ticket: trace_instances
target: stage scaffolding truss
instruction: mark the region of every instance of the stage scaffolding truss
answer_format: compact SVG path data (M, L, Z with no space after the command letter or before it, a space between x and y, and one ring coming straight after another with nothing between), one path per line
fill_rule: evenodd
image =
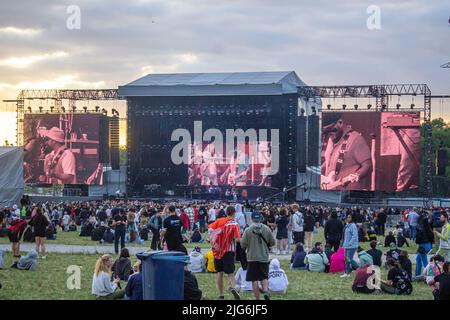
M333 86L304 86L298 87L298 94L300 98L317 101L323 98L335 99L336 98L369 98L375 98L375 104L373 109L369 104L366 110L361 104L359 111L398 111L418 111L423 112L423 121L425 145L424 156L425 154L424 188L423 192L429 204L433 196L432 185L433 156L432 149L432 131L430 122L431 120L431 100L433 97L429 88L426 84L384 84L382 85L355 85ZM419 97L423 98L423 102L404 106L399 104L390 105L389 97L394 96L400 97L404 96ZM342 110L351 111L356 109L342 105L334 105L331 111L338 110ZM322 111L323 107L317 110Z
M19 146L23 145L24 141L24 126L25 104L25 100L55 100L54 110L52 112L58 113L62 112L63 100L67 100L69 108L68 112L76 112L72 109L76 101L88 101L92 100L96 101L105 100L123 100L118 94L118 89L38 89L31 89L29 90L22 90L15 101L16 105L17 118L16 145ZM92 112L100 112L98 109Z

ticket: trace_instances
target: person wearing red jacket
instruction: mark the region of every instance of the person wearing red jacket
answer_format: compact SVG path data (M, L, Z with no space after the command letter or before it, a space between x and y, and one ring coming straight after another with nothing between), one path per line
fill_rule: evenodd
M182 210L180 215L180 219L182 223L182 235L184 241L189 242L188 230L190 229L190 220L188 214L183 210Z

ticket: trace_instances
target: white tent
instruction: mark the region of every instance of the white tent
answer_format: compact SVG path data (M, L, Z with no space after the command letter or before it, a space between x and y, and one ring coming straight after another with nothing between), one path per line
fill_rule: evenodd
M0 147L0 207L11 206L15 204L19 205L21 199L23 195L24 188L23 171L23 148L17 147Z

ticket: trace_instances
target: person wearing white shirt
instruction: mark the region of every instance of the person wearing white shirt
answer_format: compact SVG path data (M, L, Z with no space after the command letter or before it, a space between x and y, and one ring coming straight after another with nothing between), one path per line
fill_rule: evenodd
M215 207L211 207L208 212L209 219L208 220L208 224L209 224L213 223L216 219L216 211Z
M269 277L268 281L269 285L269 290L270 292L279 293L286 293L289 284L287 276L284 270L280 268L280 263L278 259L274 259L270 262L269 269Z
M111 270L113 263L112 257L109 255L103 255L97 260L93 277L92 284L92 294L96 296L99 299L104 299L111 300L122 299L124 296L124 290L119 290L118 285L121 279L117 278L111 281L111 276L112 272Z

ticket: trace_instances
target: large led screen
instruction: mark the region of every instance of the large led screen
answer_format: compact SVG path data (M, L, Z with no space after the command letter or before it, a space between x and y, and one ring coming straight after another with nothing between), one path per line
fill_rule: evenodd
M399 192L418 188L419 184L420 150L420 112L323 112L322 118L321 190L395 191Z
M26 114L24 118L24 177L25 183L51 184L78 184L101 185L103 168L99 160L100 138L99 130L100 116L93 114Z

